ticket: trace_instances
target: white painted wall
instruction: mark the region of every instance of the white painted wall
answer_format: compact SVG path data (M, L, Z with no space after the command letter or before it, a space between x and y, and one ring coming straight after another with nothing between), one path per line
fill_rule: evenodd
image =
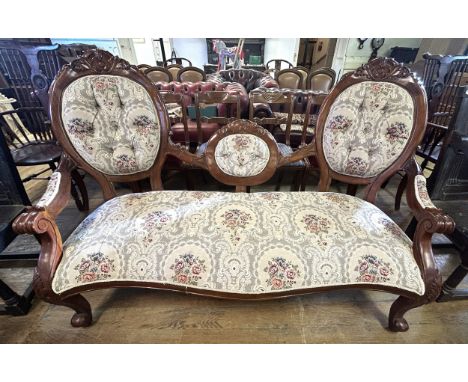
M138 64L147 64L152 66L156 66L156 61L155 54L153 46L152 38L133 38L132 40L136 58Z
M264 63L266 63L272 59L284 59L290 62L295 66L297 63L297 58L299 46L300 38L265 38L264 59Z
M344 61L343 74L356 69L363 64L367 63L372 52L371 43L371 38L367 39L364 44L363 49L359 49L359 42L357 38L350 38L348 43ZM384 44L378 51L377 55L378 57L389 56L391 52L391 48L398 46L400 47L419 48L421 44L422 38L386 38Z
M182 57L187 58L191 61L193 66L203 69L203 65L207 64L208 60L206 38L174 38L170 39L172 48L174 49L178 57ZM171 51L166 51L166 55L168 59L171 57Z

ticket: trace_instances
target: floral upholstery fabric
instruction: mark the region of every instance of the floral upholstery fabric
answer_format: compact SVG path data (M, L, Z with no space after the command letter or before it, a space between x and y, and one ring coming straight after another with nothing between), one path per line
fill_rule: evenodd
M415 184L415 194L418 201L424 209L425 208L437 208L433 203L428 193L426 185L426 178L422 175L417 175L414 180Z
M228 175L241 177L254 176L259 174L265 169L270 157L269 149L265 141L255 135L249 134L232 134L221 139L218 143L215 150L215 159L216 163L221 170Z
M325 158L332 170L342 174L360 177L371 177L377 175L387 168L397 159L404 149L411 134L413 126L413 115L414 105L410 95L405 89L393 83L365 81L351 86L344 90L334 101L326 121L323 136L323 146Z
M302 132L304 127L305 114L295 113L292 115L291 130L293 132ZM307 133L311 134L315 134L315 127L317 120L317 116L312 114L309 118L309 123L307 129ZM277 118L285 118L287 121L288 113L274 112L274 116ZM280 124L280 129L284 132L286 132L287 123Z
M61 177L61 173L59 172L54 172L51 176L49 181L45 192L40 199L35 205L38 207L43 207L50 203L57 195L59 192L59 188Z
M159 150L160 142L160 126L158 117L152 101L149 95L141 85L125 77L106 75L90 75L78 79L71 83L64 91L62 101L62 119L65 130L72 144L83 159L96 169L106 174L113 175L131 174L147 170L153 165Z
M62 258L53 280L52 287L57 294L78 286L89 285L97 282L126 281L155 282L183 287L188 286L203 290L223 291L230 293L259 294L267 292L290 291L316 287L364 284L371 286L385 285L400 288L420 295L424 294L424 284L418 267L413 257L411 241L397 225L377 207L358 198L342 194L309 192L293 193L289 192L243 193L181 191L158 191L117 197L103 204L85 219L64 243Z

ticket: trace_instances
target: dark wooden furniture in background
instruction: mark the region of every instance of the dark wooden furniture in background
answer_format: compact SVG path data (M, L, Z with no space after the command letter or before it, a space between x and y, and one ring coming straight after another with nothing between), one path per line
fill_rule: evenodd
M8 260L8 267L14 267L14 260L25 260L24 256L6 256L1 253L14 239L17 235L12 228L12 224L15 218L26 209L27 206L31 204L22 183L4 138L0 133L0 267L4 264L5 260ZM0 314L22 315L27 313L31 305L31 301L34 295L31 285L23 295L19 295L4 282L0 278L0 298L4 300L4 305L0 307ZM32 257L37 259L38 253ZM25 258L32 258L29 255Z
M455 108L439 159L428 181L428 192L435 205L443 210L455 220L455 231L446 234L447 238L451 240L453 246L459 251L461 262L453 271L444 283L441 293L437 301L447 301L455 299L468 299L468 290L456 290L457 286L464 278L468 272L468 151L468 86L457 89ZM417 221L413 220L405 231L411 237L414 233ZM446 243L438 243L433 246L446 246Z
M282 59L273 59L268 61L265 65L266 68L264 72L270 75L276 80L277 78L277 74L283 69L288 69L293 68L294 65L290 62L286 60Z
M415 154L422 159L421 166L422 170L430 170L429 164L436 164L442 149L447 143L447 135L457 107L457 95L461 88L468 84L468 56L449 56L431 55L427 53L422 56L425 60L425 64L422 82L426 90L428 101L428 120L426 130L423 138ZM407 179L404 175L395 196L395 208L397 211L400 207L402 195L406 186Z
M18 109L0 112L0 133L4 136L5 140L11 151L11 157L15 166L30 166L47 165L52 172L56 170L59 161L62 154L62 149L57 143L52 133L50 126L50 122L47 115L42 107L26 107ZM86 187L81 176L77 170L72 171L72 182L71 193L79 210L84 211L89 209L89 202ZM38 177L49 169L45 168L38 172L32 174L21 180L25 182L35 179L42 179ZM14 125L15 131L10 127L7 118Z

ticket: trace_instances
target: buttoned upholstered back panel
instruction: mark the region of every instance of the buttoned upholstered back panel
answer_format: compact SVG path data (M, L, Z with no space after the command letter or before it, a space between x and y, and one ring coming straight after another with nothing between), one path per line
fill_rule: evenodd
M108 175L121 175L137 173L150 169L154 163L158 153L161 139L159 118L151 98L145 88L129 78L112 75L88 75L79 78L70 83L63 92L61 103L61 116L64 129L71 143L80 156L90 165L97 170Z
M396 84L385 82L364 81L350 86L343 91L335 100L332 105L325 124L322 143L326 160L331 169L340 174L362 177L372 177L382 172L392 164L402 153L411 135L413 124L414 104L411 96L407 90Z

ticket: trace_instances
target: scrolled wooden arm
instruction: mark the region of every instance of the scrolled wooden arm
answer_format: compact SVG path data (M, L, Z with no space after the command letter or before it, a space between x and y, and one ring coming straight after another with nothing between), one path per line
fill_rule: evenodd
M167 150L167 154L173 156L186 163L203 169L207 169L207 167L204 155L200 156L189 152L185 147L179 143L174 143L169 139Z
M418 164L413 157L407 163L404 168L408 177L407 200L409 207L412 211L417 222L416 229L413 239L413 252L416 261L420 269L425 285L426 292L422 298L426 303L435 300L440 293L442 282L440 274L433 255L432 246L432 237L434 233L447 234L453 232L455 225L453 219L432 203L426 188L426 183L421 170Z
M301 160L310 156L315 156L316 154L315 138L312 142L299 148L291 154L285 156L281 155L278 162L278 167Z
M41 246L40 254L34 276L33 286L35 291L38 296L45 299L54 298L55 295L51 287L53 276L62 256L62 238L56 222L56 217L66 206L70 197L71 177L71 172L76 166L69 157L63 153L59 166L52 176L45 193L35 205L28 207L26 211L18 216L13 223L13 230L19 234L29 234L34 235L39 239Z

